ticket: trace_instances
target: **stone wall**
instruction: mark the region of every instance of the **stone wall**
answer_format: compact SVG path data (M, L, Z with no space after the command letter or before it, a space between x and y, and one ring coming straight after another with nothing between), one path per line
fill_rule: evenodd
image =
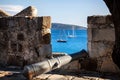
M20 12L15 15L16 16L30 16L37 17L37 10L34 6L30 6L26 8Z
M96 59L97 61L97 69L98 71L107 72L117 72L119 71L116 65L114 64L111 56L115 40L115 36L114 33L115 35L114 27L111 16L107 15L109 16L89 16L87 20L89 21L87 21L88 23L88 50L90 58Z
M22 16L12 16L4 17L4 16L0 18L0 65L3 66L9 65L10 66L23 66L29 64L30 64L41 61L47 59L51 57L52 50L51 49L51 30L50 32L51 24L51 20L50 16L37 17L33 17L33 15L27 16L26 15L30 13L27 9L28 13L24 15L21 12ZM24 9L23 11L25 11Z
M4 18L0 18L0 63L1 63L9 65L22 65L27 62L27 64L34 63L40 61L49 56L50 56L51 52L50 35L50 17L35 17L31 18L27 17L2 17Z
M0 10L0 17L4 17L9 16L11 15L9 14L5 11L1 9Z

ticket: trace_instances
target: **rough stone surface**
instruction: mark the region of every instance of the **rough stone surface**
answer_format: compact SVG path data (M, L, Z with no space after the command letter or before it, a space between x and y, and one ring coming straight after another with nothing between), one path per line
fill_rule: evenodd
M107 41L101 41L97 42L95 41L91 42L93 41L90 42L89 40L88 44L89 56L93 58L104 56L111 55L112 53L114 42L110 41L109 42Z
M34 6L30 6L28 7L15 15L15 16L19 16L23 17L24 16L28 16L37 17L37 10Z
M0 17L6 17L11 15L9 14L3 10L1 8L0 10Z
M96 15L92 16L88 16L87 21L88 24L109 24L113 23L113 21L111 15L104 16L98 15L94 16Z
M79 61L80 60L75 60L77 61L72 61L72 62L61 67L60 70L62 72L66 71L67 72L79 72L81 67Z
M101 66L101 70L99 71L109 72L113 71L114 72L119 72L120 71L116 65L115 65L111 59L112 58L105 58L104 57L103 62Z
M69 73L65 74L64 75L59 73L54 73L56 74L52 73L51 74L49 73L40 75L33 78L32 80L120 80L120 78L119 74L107 73L92 72L86 71L88 72L84 71L82 72L81 70L81 72L74 74ZM21 72L23 71L21 70L12 70L10 71L6 69L4 70L5 69L0 69L0 80L29 80L27 79L23 76Z
M35 63L36 62L41 61L51 56L52 50L51 51L51 46L50 41L51 43L51 38L50 25L51 27L50 17L48 16L44 17L11 17L4 17L0 18L0 63L3 65L8 65L23 66L27 64ZM44 23L46 22L47 24ZM43 27L46 26L48 27Z
M65 76L61 75L53 74L51 77L50 75L48 79L51 80L67 80L67 78Z
M90 58L94 58L93 59L95 58L97 61L97 69L98 71L107 72L119 72L119 71L115 64L113 63L111 55L113 50L113 48L115 41L115 35L114 26L112 21L112 17L110 16L89 16L88 19L88 50Z
M91 71L96 71L96 70L98 66L97 65L97 59L87 58L89 59L81 60L79 61L81 66L80 69L80 71L84 70Z
M115 36L114 31L115 33L114 28L108 28L110 29L102 28L103 29L96 28L92 28L94 29L91 28L89 29L88 30L88 38L89 36L88 40L91 41L115 41Z

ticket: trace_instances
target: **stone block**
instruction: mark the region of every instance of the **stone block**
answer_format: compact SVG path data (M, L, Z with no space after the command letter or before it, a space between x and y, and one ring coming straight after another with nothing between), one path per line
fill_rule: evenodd
M0 17L4 17L11 16L10 14L5 11L1 9L0 10Z
M102 42L88 42L88 47L89 55L91 58L102 57L100 56L105 56L112 53L114 42L110 42L104 41Z
M37 49L39 53L39 57L43 58L44 60L44 58L51 57L51 55L52 49L50 44L42 44L38 46Z
M67 77L66 77L62 75L53 74L53 75L48 77L47 79L50 80L67 80Z
M17 36L17 40L24 41L25 39L25 37L23 33L18 33Z
M88 29L91 28L92 29L96 28L97 29L109 29L114 28L114 24L112 23L110 24L88 24Z
M4 51L3 52L5 51L3 50L8 51L4 49L8 49L8 41L6 41L0 40L0 51Z
M79 72L80 70L80 66L81 68L79 61L80 60L75 60L77 61L73 61L70 63L65 65L60 68L61 72L65 71L72 72Z
M88 40L91 41L115 41L115 32L114 28L102 29L96 28L90 29L92 28L88 28Z
M87 29L88 41L92 41L93 37L92 38L93 34L93 29L89 28L87 28Z
M7 30L8 28L6 22L7 24L7 19L6 21L7 18L0 18L0 30Z
M81 68L79 69L83 70L92 71L96 71L97 69L97 59L87 58L89 59L80 60Z
M118 68L110 58L106 57L105 60L103 60L100 71L105 72L120 72L119 68ZM102 59L101 58L101 60L102 60Z
M8 53L8 43L9 42L5 41L0 40L0 67L2 65L6 65L7 61L7 54L5 53Z
M112 55L113 49L115 42L115 31L112 19L112 17L108 15L109 16L89 16L88 19L88 50L90 58L96 58L97 60L97 70L101 71L102 72L120 72L116 66L113 62L112 59Z
M15 15L16 16L21 16L22 17L27 16L31 16L36 17L37 15L37 9L35 7L31 6L30 6L26 8L20 12Z
M87 21L88 24L109 24L113 23L112 20L111 16L110 15L106 16L100 16L96 15L98 16L88 16Z
M38 28L40 26L41 27L42 25L42 29L51 28L51 17L49 16L42 16L44 17L39 17L38 20Z
M51 30L49 29L42 29L41 33L42 31L42 39L43 39L42 43L46 44L50 44L51 42L51 37L50 33L51 35Z
M50 41L51 37L50 26L51 25L50 20L50 16L49 18L47 17L3 17L1 18L0 19L0 63L6 63L10 65L17 65L22 67L23 66L29 64L35 63L46 59L51 57L52 50L51 49L51 43L50 45L51 39ZM5 61L6 57L8 59L6 60ZM4 57L4 60L2 57ZM13 60L15 61L12 61Z

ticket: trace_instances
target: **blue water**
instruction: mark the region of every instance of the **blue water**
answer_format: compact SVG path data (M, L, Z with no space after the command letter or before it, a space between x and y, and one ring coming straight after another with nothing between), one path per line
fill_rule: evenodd
M60 30L51 30L52 34L51 35L52 39L51 43L52 41L52 52L63 52L69 54L73 54L71 53L77 52L83 49L87 50L87 30L75 30L76 37L72 38L68 38L67 36L67 42L66 43L58 42L57 41L58 37L59 39ZM66 36L69 31L69 35L70 34L73 32L71 30L65 30Z

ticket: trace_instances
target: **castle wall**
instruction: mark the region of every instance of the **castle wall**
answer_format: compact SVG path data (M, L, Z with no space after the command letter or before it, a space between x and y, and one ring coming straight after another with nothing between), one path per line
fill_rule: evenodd
M89 16L87 20L89 21L87 21L88 23L88 50L90 58L96 59L97 61L97 69L98 71L107 72L117 72L119 71L117 67L114 63L112 59L112 53L115 41L115 32L114 27L111 16L107 15L109 16Z
M9 65L22 66L40 61L45 60L45 59L50 57L52 52L51 47L51 34L50 30L51 24L51 18L48 16L44 16L46 17L4 17L0 18L0 64L3 65Z

